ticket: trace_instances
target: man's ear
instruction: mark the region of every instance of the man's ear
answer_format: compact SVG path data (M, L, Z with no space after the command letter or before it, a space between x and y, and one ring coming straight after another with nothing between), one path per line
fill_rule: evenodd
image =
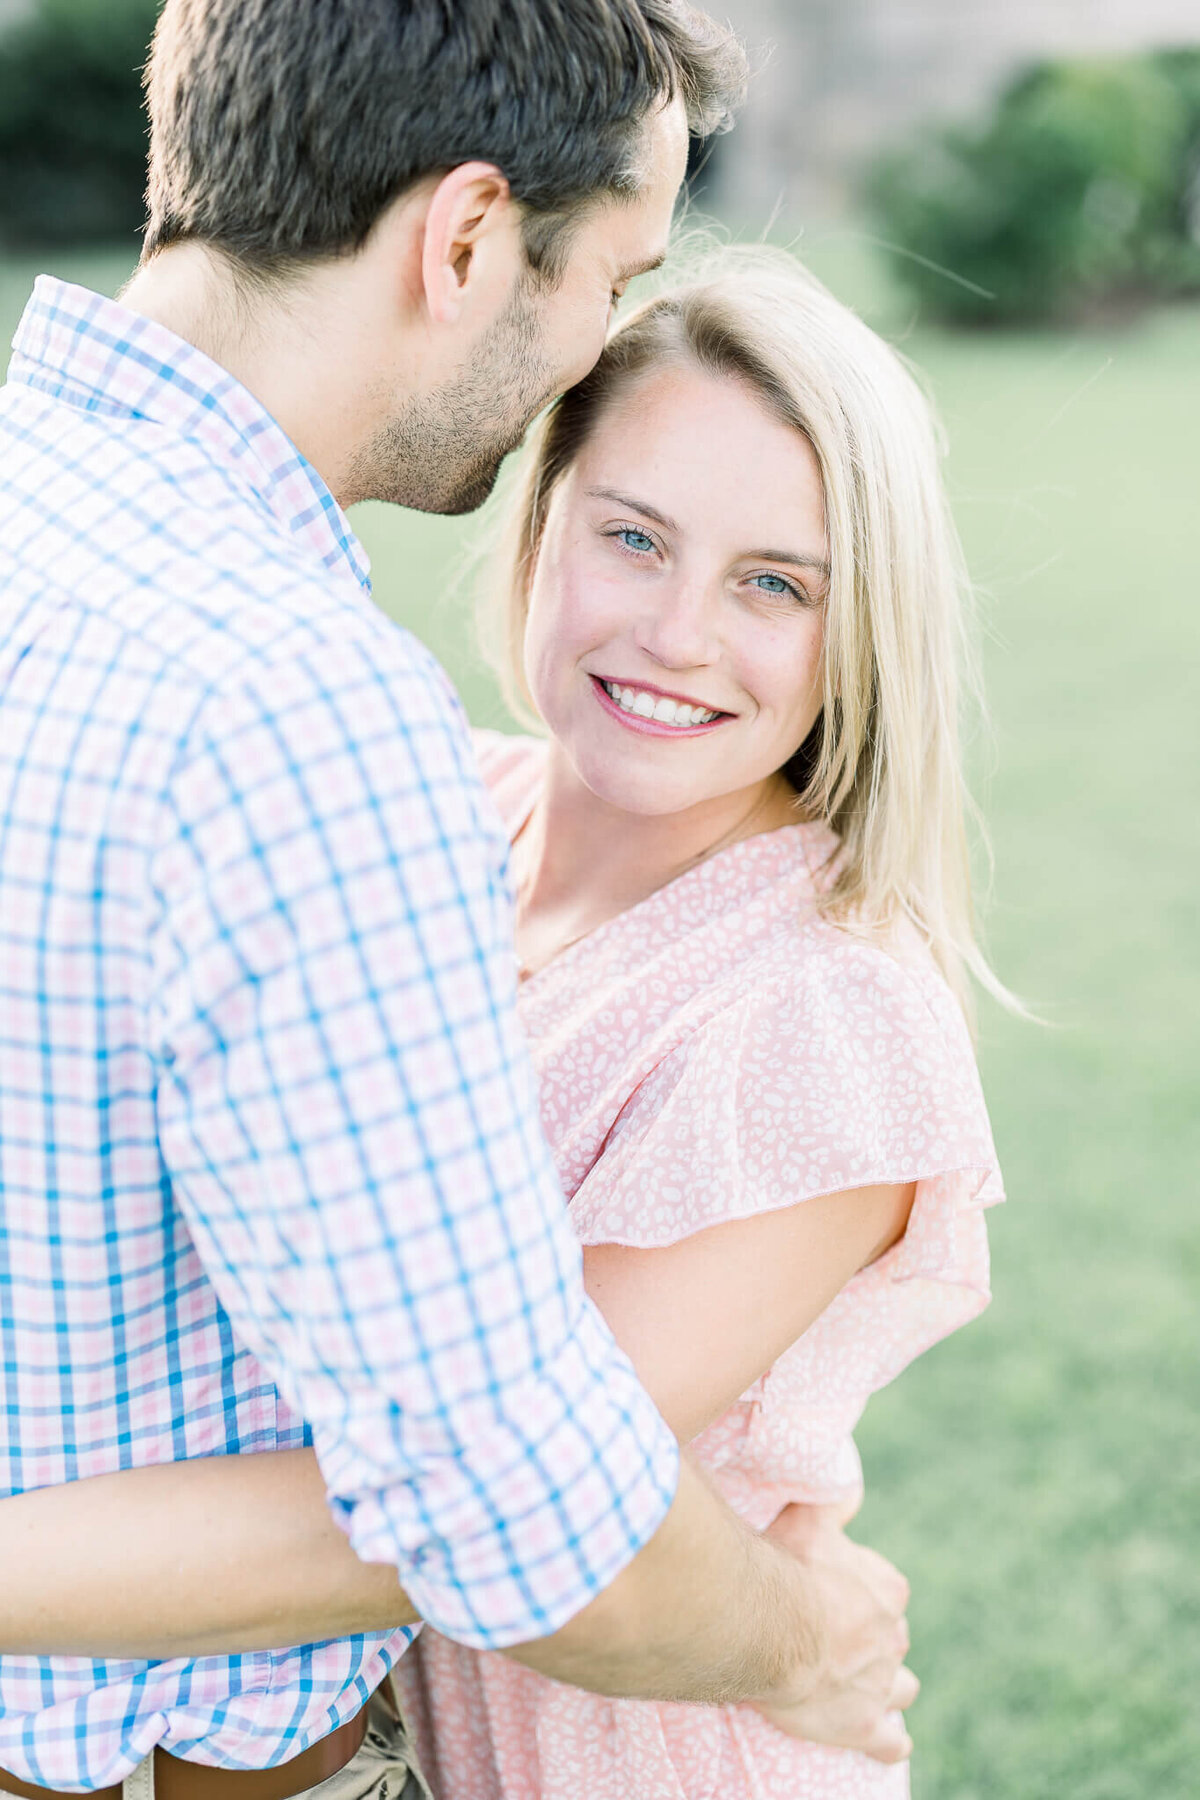
M504 303L512 289L523 260L516 203L512 199L508 181L496 166L476 161L457 166L437 183L425 214L421 267L425 303L434 322L452 325L459 320L467 303L479 301L484 311Z

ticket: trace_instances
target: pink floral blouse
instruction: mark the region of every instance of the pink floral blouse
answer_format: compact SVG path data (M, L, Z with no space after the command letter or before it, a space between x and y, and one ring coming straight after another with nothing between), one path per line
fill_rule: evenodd
M835 840L825 827L798 823L730 846L566 950L522 987L520 1007L540 1080L542 1118L581 1242L662 1247L717 1223L863 1185L916 1182L911 1219L901 1243L853 1278L806 1333L691 1447L734 1510L761 1529L791 1500L832 1503L858 1495L862 1477L852 1433L868 1399L925 1349L982 1311L989 1297L984 1207L1004 1197L968 1034L956 1003L922 947L898 957L821 921L813 897ZM397 1676L438 1800L897 1800L908 1793L908 1770L784 1737L750 1708L706 1708L603 1699L540 1677L497 1654L468 1651L426 1629ZM482 771L514 836L536 798L546 746L537 740L478 733Z

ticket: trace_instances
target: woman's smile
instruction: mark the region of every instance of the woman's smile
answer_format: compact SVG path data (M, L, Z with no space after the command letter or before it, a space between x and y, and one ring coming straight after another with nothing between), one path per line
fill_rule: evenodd
M665 693L661 689L648 684L619 682L592 675L590 679L597 691L597 697L604 709L616 718L621 725L639 732L672 737L704 736L734 716L730 713L704 707L701 703Z

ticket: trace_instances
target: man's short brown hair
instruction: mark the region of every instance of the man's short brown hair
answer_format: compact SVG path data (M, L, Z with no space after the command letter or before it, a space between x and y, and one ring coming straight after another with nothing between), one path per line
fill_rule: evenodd
M734 37L683 0L166 0L146 73L151 141L146 253L187 238L208 242L262 275L359 248L387 204L425 175L477 159L499 166L526 212L526 242L533 265L548 268L571 217L592 199L636 191L638 144L651 107L679 94L697 137L727 127L744 82L745 61Z

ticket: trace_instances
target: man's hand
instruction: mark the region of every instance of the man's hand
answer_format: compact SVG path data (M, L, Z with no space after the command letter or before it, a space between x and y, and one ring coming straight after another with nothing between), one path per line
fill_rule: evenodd
M906 1580L885 1558L845 1537L837 1509L794 1505L785 1509L765 1534L807 1567L825 1623L824 1653L818 1675L802 1694L774 1696L756 1704L771 1722L795 1737L858 1750L886 1764L905 1760L913 1748L902 1715L919 1692L919 1681L903 1664L910 1643L905 1614L910 1591Z

